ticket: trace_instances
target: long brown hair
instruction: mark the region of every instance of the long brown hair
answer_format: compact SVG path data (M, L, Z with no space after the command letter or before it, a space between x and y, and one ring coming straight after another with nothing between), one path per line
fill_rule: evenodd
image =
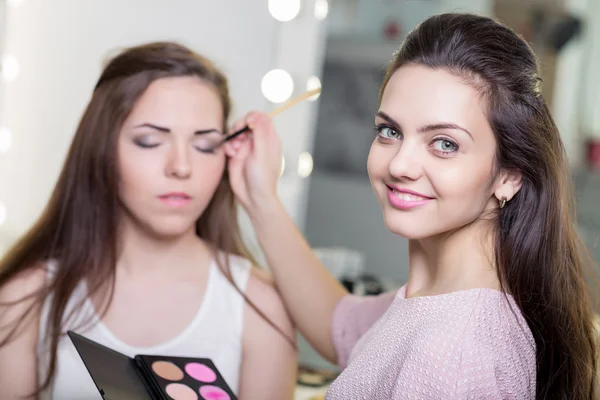
M19 274L48 260L58 260L57 268L45 286L33 294L35 301L14 325L0 346L6 345L15 336L27 317L40 310L41 305L48 296L53 296L48 317L47 338L49 342L50 356L47 377L38 390L42 390L50 384L56 370L58 344L64 334L63 319L68 302L78 284L83 281L89 283L89 297L109 283L108 297L102 313L106 312L112 299L118 250L117 228L119 216L118 185L119 176L116 147L120 129L138 100L153 81L164 77L195 76L211 84L218 92L222 105L225 133L231 106L227 79L212 62L181 45L169 42L147 44L126 49L110 60L99 78L90 101L79 124L57 183L46 208L35 224L7 253L0 263L0 288ZM223 252L226 257L216 257L217 264L233 285L228 254L238 255L254 261L244 244L238 223L235 199L225 171L211 202L197 222L197 234L218 251ZM293 343L284 333L250 302L251 306L289 341ZM74 311L80 310L83 302Z
M503 291L512 295L526 320L535 340L537 364L536 393L537 399L591 399L594 394L594 381L597 370L598 347L592 307L592 292L585 282L596 275L596 266L578 233L573 190L566 154L558 131L540 91L541 80L535 55L526 42L513 31L490 18L467 14L442 14L428 18L409 34L389 65L382 91L394 72L403 65L417 64L436 69L445 69L475 86L487 102L487 117L497 140L496 169L516 170L522 172L522 188L500 211L496 218L495 261Z

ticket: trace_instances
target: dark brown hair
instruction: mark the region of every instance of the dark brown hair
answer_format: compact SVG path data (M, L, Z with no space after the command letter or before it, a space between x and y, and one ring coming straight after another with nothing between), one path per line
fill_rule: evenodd
M45 286L34 294L35 302L14 325L0 346L6 345L16 334L28 315L39 311L44 300L51 294L53 300L49 310L47 332L50 354L47 378L41 386L40 391L48 386L56 370L58 342L64 334L63 319L68 302L78 284L83 281L88 283L90 296L109 285L106 304L102 313L106 312L112 299L116 264L119 249L117 231L119 217L117 143L120 130L135 104L153 81L167 77L194 76L211 84L219 94L223 112L223 132L227 131L227 123L231 108L227 79L212 62L181 45L169 42L147 44L126 49L109 61L99 79L77 129L59 178L46 209L34 225L7 253L0 263L0 288L22 272L35 267L48 260L57 259L57 269ZM253 261L243 242L238 224L235 199L225 172L211 201L197 223L197 234L214 247L215 253L222 250L226 257L216 257L217 264L233 285L228 254L240 255ZM287 336L250 302L251 306L289 341L293 343Z
M428 18L409 34L389 65L381 93L394 72L403 65L416 64L435 69L444 69L472 84L480 91L487 104L487 118L496 137L498 148L495 162L497 170L519 170L522 175L522 188L499 212L496 219L495 260L503 290L513 296L527 322L535 340L537 373L536 391L538 399L592 399L594 392L594 381L597 369L597 342L592 305L592 292L585 281L596 274L595 265L578 233L573 190L565 150L558 131L540 91L541 80L535 55L526 42L512 30L489 18L468 14L442 14Z

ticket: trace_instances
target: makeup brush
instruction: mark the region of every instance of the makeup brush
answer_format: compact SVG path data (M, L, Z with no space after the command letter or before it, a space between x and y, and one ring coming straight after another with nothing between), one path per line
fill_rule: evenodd
M318 88L306 92L290 100L286 103L267 114L272 118L284 111L305 100L311 97L320 93L322 89ZM250 130L250 128L247 124L246 126L227 136L221 141L214 146L210 151L213 151L225 143L246 132Z

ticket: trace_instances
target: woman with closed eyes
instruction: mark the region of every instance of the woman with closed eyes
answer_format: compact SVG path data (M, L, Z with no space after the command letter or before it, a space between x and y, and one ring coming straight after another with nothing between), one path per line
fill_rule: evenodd
M21 238L0 262L0 398L9 400L27 398L67 400L97 399L100 395L66 333L69 329L131 357L138 353L211 358L239 399L292 399L295 383L296 361L293 327L269 277L254 265L242 242L236 214L236 205L226 170L226 156L222 147L214 148L226 132L230 106L227 78L208 60L175 43L150 43L125 50L108 63L99 79L78 128L48 206L34 226Z

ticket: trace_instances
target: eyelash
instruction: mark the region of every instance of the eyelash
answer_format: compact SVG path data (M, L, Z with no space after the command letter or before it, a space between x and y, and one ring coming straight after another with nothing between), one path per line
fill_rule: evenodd
M434 140L430 146L431 146L433 151L443 156L448 156L457 152L459 148L458 144L457 144L453 141L447 138L441 137L439 137ZM453 150L447 151L437 149L433 147L433 145L438 142L446 142L451 144L454 148Z
M215 154L215 151L211 149L201 149L196 147L196 150L202 153L207 154Z
M154 148L158 146L160 144L148 144L138 140L134 140L134 143L139 147L147 149L152 148Z
M375 126L375 132L378 137L378 138L383 139L392 140L396 140L401 138L401 134L399 131L391 126L384 124L380 124ZM388 129L397 132L400 136L399 138L392 138L384 136L382 132L384 129Z
M147 144L137 140L134 140L135 145L136 145L141 148L148 149L157 148L160 144ZM202 149L197 147L193 147L201 153L208 154L214 154L215 152L214 150L210 149Z
M442 156L448 156L455 153L459 150L459 145L454 141L448 138L444 137L439 137L434 139L430 146L435 153ZM397 140L402 138L402 134L398 130L391 126L384 124L376 125L374 129L378 140ZM453 150L447 151L436 149L433 145L438 142L446 142L451 144L454 148ZM384 129L388 129L398 133L400 137L396 138L392 138L384 136L382 132Z

